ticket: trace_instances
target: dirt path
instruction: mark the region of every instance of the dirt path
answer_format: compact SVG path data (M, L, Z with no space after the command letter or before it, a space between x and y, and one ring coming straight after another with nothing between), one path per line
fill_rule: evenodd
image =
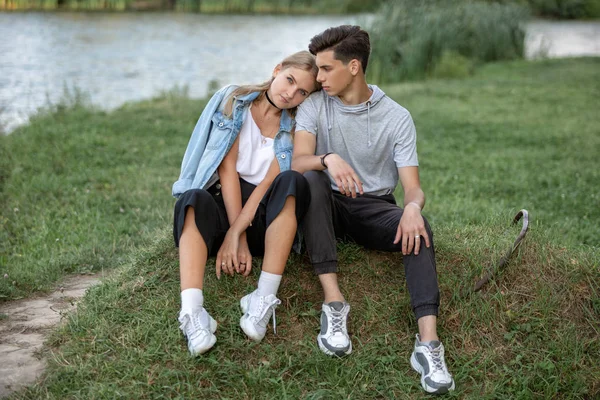
M67 278L58 290L44 297L31 298L0 304L0 348L0 398L4 397L24 386L33 384L45 368L45 360L40 356L47 333L60 322L64 314L75 307L76 301L82 297L88 288L100 282L100 275L78 275Z

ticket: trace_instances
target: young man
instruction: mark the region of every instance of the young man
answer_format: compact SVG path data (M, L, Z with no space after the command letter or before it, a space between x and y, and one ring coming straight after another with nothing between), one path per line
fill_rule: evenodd
M416 147L416 131L409 112L387 96L376 86L367 84L365 76L370 50L369 34L357 26L339 26L327 30L311 39L309 50L316 58L319 71L317 79L322 85L323 91L313 93L299 108L296 118L296 128L292 168L305 174L311 188L311 202L303 223L303 231L308 254L324 290L320 333L317 338L320 349L326 354L341 356L350 354L352 347L346 324L350 307L338 287L337 272L336 237L349 238L364 247L383 251L402 252L408 288L419 331L411 358L411 366L421 374L421 385L429 393L443 393L454 389L454 381L444 362L444 348L438 338L436 329L439 296L431 228L421 215L425 197L420 185ZM404 208L398 207L392 195L399 179L404 191Z

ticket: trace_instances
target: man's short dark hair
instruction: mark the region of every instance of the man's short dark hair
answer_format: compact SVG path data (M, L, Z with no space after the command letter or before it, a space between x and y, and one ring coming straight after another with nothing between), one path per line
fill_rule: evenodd
M369 34L359 26L345 25L330 28L312 38L309 45L309 51L314 55L320 52L333 50L335 59L342 61L345 65L353 59L356 59L360 61L364 72L366 73L367 66L370 53L370 45Z

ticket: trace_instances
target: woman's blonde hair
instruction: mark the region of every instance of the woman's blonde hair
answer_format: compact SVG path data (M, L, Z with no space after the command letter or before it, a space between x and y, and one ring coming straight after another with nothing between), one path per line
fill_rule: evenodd
M300 51L287 57L280 63L282 71L291 67L297 68L311 73L315 79L315 90L320 90L320 85L316 80L318 72L318 68L316 65L315 56L308 51ZM223 114L229 118L232 118L233 106L233 101L236 96L244 95L255 92L260 92L260 93L256 100L262 99L275 78L271 78L271 79L260 84L252 85L243 85L234 90L227 100L224 107ZM287 110L294 116L297 108Z

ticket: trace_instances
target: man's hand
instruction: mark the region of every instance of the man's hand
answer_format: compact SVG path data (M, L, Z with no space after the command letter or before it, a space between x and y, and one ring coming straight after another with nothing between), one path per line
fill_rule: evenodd
M410 203L406 205L398 227L396 236L393 243L396 244L402 240L402 255L409 255L414 250L415 255L419 254L421 244L424 239L427 248L430 248L430 240L426 231L423 218L420 211L420 207L414 203Z
M338 155L333 153L326 156L324 162L331 176L335 181L340 192L346 196L355 198L357 193L364 194L361 180L350 165Z

